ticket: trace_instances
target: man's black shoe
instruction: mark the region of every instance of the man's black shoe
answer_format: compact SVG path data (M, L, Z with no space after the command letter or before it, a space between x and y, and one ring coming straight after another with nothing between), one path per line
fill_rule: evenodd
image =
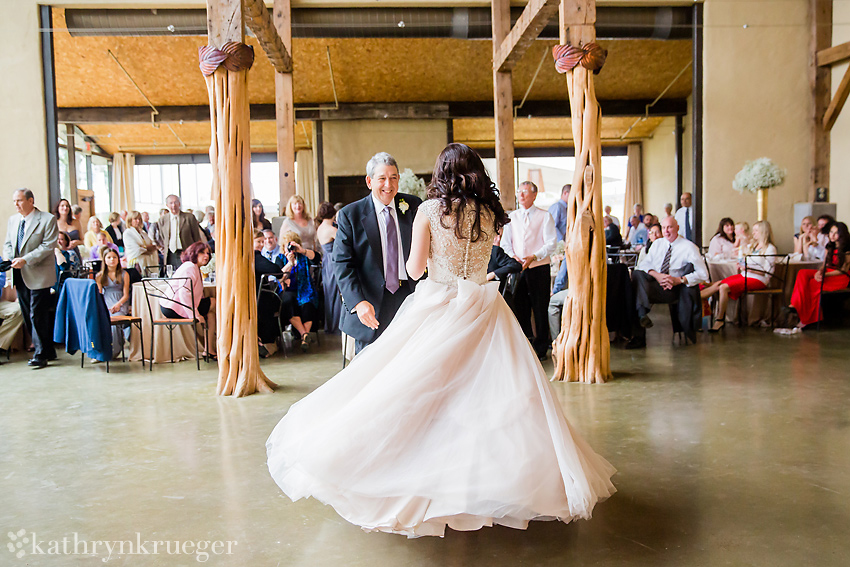
M47 360L41 359L36 359L34 358L28 361L28 366L38 369L44 368L48 366Z
M646 348L646 341L644 338L634 337L626 344L624 348L629 350L633 349Z
M640 324L642 327L647 329L653 327L653 323L651 319L650 319L648 315L643 315L645 316L640 317Z

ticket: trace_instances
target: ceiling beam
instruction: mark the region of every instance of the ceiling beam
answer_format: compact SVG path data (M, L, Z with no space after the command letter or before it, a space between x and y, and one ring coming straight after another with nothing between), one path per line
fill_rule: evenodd
M530 0L520 16L494 55L494 69L500 72L505 72L513 69L559 9L560 0Z
M848 68L843 77L836 92L825 113L823 120L823 126L826 131L830 131L833 127L841 112L850 94L850 68Z
M266 8L263 0L242 0L245 22L255 35L257 39L276 71L280 73L292 73L292 59L273 22L272 17Z
M438 119L493 118L493 103L489 101L462 101L443 103L341 103L339 109L323 108L319 105L296 105L296 120L371 120L394 119ZM81 125L92 124L151 124L151 109L147 107L76 107L78 108L58 108L58 122ZM210 120L209 106L159 106L156 123L206 122ZM545 101L526 101L519 114L520 118L569 118L569 106L565 100ZM606 116L644 116L649 100L601 100L600 104ZM683 116L687 114L687 99L663 99L649 109L649 116ZM255 121L275 121L275 104L251 104L251 119Z
M850 58L850 41L836 46L831 47L818 51L817 56L817 66L829 66L843 61Z

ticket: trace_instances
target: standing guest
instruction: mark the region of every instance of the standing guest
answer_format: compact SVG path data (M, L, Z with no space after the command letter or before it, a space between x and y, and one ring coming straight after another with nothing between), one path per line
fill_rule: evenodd
M604 211L605 215L603 216L610 218L612 223L619 229L621 228L620 221L617 217L611 214L612 209L611 206L605 206Z
M554 220L558 241L565 241L566 228L567 222L567 205L571 188L571 184L567 184L562 187L560 198L554 204L549 207L548 211Z
M284 321L288 321L301 336L301 349L306 352L309 348L312 340L310 332L314 323L319 320L319 296L310 276L310 261L315 257L315 253L302 247L299 235L294 232L285 232L281 238L281 244L285 254L281 256L285 261L282 270L284 277L284 290L281 298L283 303L281 317Z
M102 255L105 249L109 249L113 250L120 255L120 251L116 245L109 241L109 236L104 232L102 232L97 235L97 241L91 249L89 260L97 260L102 259Z
M128 268L136 267L140 275L146 276L145 268L158 265L158 259L157 248L152 239L147 233L144 226L143 216L139 212L134 210L128 214L126 221L129 226L124 233L125 253Z
M122 268L119 255L115 250L108 249L103 252L103 264L95 279L98 289L103 296L107 308L111 316L116 315L129 315L130 277ZM121 353L125 338L129 333L130 327L126 326L122 329L116 325L112 325L112 354L114 359Z
M265 239L261 251L262 256L274 264L281 253L281 250L277 242L277 237L272 229L259 230Z
M664 205L665 217L665 218L673 215L673 207L672 203L667 203Z
M733 220L729 217L725 217L720 220L716 233L710 240L707 254L709 259L728 259L735 258L737 252L735 246L735 225Z
M631 216L635 216L638 217L639 222L643 222L644 215L642 206L640 203L636 203L633 208L633 215Z
M317 230L317 239L322 251L322 283L324 300L325 332L329 334L339 334L339 323L341 314L342 304L335 273L334 274L332 254L335 238L338 230L335 223L337 211L336 207L329 202L323 202L319 208L316 219L319 223Z
M106 231L109 235L113 243L120 248L124 247L123 235L124 229L122 227L123 221L118 212L112 212L109 216L109 226L106 227Z
M675 217L679 227L679 234L691 242L695 242L694 219L694 213L692 203L692 193L686 192L681 195L680 202L681 206L676 212Z
M286 217L282 224L279 232L280 236L279 240L283 242L283 234L287 232L294 232L298 234L304 248L317 251L319 247L316 238L316 227L310 216L306 210L304 199L298 195L294 195L288 200L285 211Z
M193 214L181 211L181 202L179 197L175 195L169 195L166 199L166 205L168 209L168 214L160 217L158 221L159 231L165 250L165 259L167 263L177 269L182 265L181 253L195 243L206 243L198 222Z
M520 184L517 194L519 208L510 214L510 223L505 226L501 244L506 253L521 263L522 267L514 299L515 314L525 334L533 343L534 350L540 360L545 360L550 343L547 314L550 280L550 257L557 245L557 235L551 214L533 205L539 191L534 183L527 181ZM536 332L532 329L531 316L533 312Z
M60 232L66 232L70 240L70 247L75 248L83 243L82 238L82 229L80 221L73 217L72 208L69 202L65 199L60 199L54 211L54 215L57 220L57 227Z
M208 243L210 247L212 252L215 252L215 208L211 205L206 207L205 211L206 213L206 233L208 237Z
M717 332L725 326L725 316L729 299L737 300L745 290L756 290L765 289L772 276L777 250L773 242L772 230L770 224L766 221L759 221L753 225L754 250L747 257L746 263L739 262L737 268L739 273L712 283L701 290L701 297L704 301L718 292L719 297L716 320L709 332Z
M84 243L85 247L90 249L97 245L98 235L102 233L106 235L109 242L113 242L112 237L107 232L103 230L103 226L100 220L95 216L91 216L88 221L86 234L84 236Z
M818 241L821 246L825 248L829 241L829 235L832 227L836 220L831 215L825 214L818 217L817 221L818 231L819 229Z
M76 205L72 205L71 210L72 208L72 214L74 219L80 221L83 211L82 207L78 205L74 204Z
M252 212L253 226L255 230L273 229L270 221L266 219L263 204L257 199L252 199Z
M193 211L193 215L194 215L199 225L201 231L207 243L208 243L212 240L212 236L208 229L204 225L206 217L205 211L197 210Z
M635 292L636 310L633 316L633 338L627 343L626 349L646 348L645 330L653 325L648 315L653 304L678 302L679 322L689 340L696 342L696 334L694 312L699 310L699 285L708 279L708 274L699 249L696 245L679 235L678 223L674 217L666 217L661 223L664 238L655 241L644 259L633 272L632 282Z
M850 283L850 278L847 274L850 269L850 236L847 225L842 222L833 222L831 227L823 266L817 270L811 269L804 269L799 271L796 278L791 300L791 306L796 310L800 320L798 327L802 329L808 325L819 322L821 316L820 303L821 285L824 291L833 291L846 288Z
M7 285L6 273L0 270L0 320L2 320L2 324L0 324L0 353L6 354L9 350L23 323L23 315L19 304L17 298L15 290L11 285ZM4 258L0 255L0 264Z
M149 213L146 211L141 213L141 217L143 225L144 230L149 234L151 229L152 223L150 222Z
M52 214L40 211L35 207L33 193L28 189L18 189L13 194L13 202L17 212L8 221L3 256L11 259L12 276L26 328L32 337L35 354L28 364L34 368L45 368L48 362L57 358L53 340L53 326L50 316L51 288L56 282L55 256L53 251L57 244L58 232L56 219Z
M126 230L127 226L125 222L128 214L128 210L121 210L119 215L120 219L119 224L122 233Z
M743 221L735 224L735 237L734 246L738 257L742 257L750 251L751 243L750 225L746 222Z
M160 309L165 318L186 319L198 318L206 322L210 339L207 346L208 350L204 355L214 356L215 342L215 298L204 297L203 277L200 271L200 267L207 265L211 257L209 246L204 242L195 242L182 251L181 258L182 262L170 279L186 278L190 281L182 281L175 287L166 287L166 293L171 299L163 299L160 304Z

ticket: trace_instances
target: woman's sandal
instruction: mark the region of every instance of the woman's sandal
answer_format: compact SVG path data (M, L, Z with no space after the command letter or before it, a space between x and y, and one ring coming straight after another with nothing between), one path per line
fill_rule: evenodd
M724 328L726 323L725 320L721 321L717 320L719 321L715 321L714 325L709 329L709 332L714 333L716 333L720 331Z

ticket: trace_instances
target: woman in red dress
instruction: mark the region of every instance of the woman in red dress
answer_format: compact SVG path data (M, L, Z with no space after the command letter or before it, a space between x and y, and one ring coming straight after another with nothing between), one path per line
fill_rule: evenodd
M739 262L737 266L739 273L708 285L701 290L701 298L706 299L717 293L719 297L717 315L714 326L708 331L717 332L725 326L725 315L729 299L737 300L745 290L758 290L766 287L772 275L777 252L776 248L772 241L772 230L770 224L766 221L759 221L752 227L752 244L755 248L747 257L746 264Z
M799 329L814 323L820 320L819 307L822 281L824 291L833 291L845 288L850 284L850 276L846 275L850 267L850 236L847 225L842 222L837 222L831 227L823 266L819 270L809 269L800 270L797 276L791 300L791 305L796 311L800 319Z

